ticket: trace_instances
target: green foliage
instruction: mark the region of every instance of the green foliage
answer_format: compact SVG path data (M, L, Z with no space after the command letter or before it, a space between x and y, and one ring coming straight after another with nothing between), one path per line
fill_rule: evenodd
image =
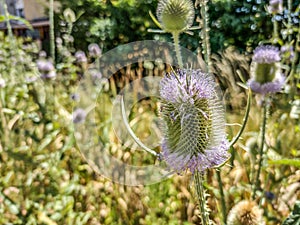
M79 19L74 25L73 32L75 39L75 47L78 49L86 49L88 43L94 42L99 44L104 51L106 51L115 47L120 44L126 43L139 40L153 39L151 34L147 32L148 28L155 27L149 15L149 11L155 11L156 0L139 1L137 0L125 0L103 1L75 1L68 0L66 1L61 1L62 9L71 8L74 12L85 11Z
M270 18L265 11L265 6L269 1L244 0L242 1L233 1L229 0L221 1L216 0L210 2L209 9L211 21L211 37L212 51L215 52L224 50L227 47L232 45L243 51L256 47L260 41L268 39L272 33L272 27Z
M283 225L299 225L300 223L300 201L297 201L294 206L294 210L293 211L288 218L284 221Z

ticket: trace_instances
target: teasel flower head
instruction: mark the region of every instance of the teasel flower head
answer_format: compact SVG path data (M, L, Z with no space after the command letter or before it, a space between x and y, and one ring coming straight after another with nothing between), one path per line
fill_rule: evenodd
M157 14L158 20L164 31L172 33L173 32L180 32L178 33L188 30L192 25L194 20L195 14L193 4L191 0L160 0L158 3L156 14Z
M168 74L162 79L160 84L161 108L161 115L163 122L163 127L164 137L162 143L162 150L161 154L162 158L168 164L169 168L179 173L189 170L193 173L196 171L202 171L223 164L229 157L228 151L229 145L226 139L225 126L225 115L223 106L215 81L211 75L203 73L199 70L185 69L179 69Z
M258 46L254 51L254 53L250 70L251 79L248 82L248 84L253 91L261 94L265 94L279 92L282 88L285 82L285 78L281 72L280 63L281 58L280 56L280 52L278 48L273 46Z
M265 225L265 223L263 219L263 211L259 208L255 202L246 200L243 200L235 205L230 211L228 214L227 221L227 225Z

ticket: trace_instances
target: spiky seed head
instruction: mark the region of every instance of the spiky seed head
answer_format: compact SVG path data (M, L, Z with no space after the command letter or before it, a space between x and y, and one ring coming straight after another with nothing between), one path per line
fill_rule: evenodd
M265 225L265 223L263 219L263 211L259 208L255 202L246 200L243 200L235 205L230 211L228 214L227 221L227 225Z
M250 70L251 78L248 82L249 85L252 90L258 93L265 94L280 91L283 85L285 80L281 72L280 63L281 58L280 56L280 52L278 48L273 46L258 46L254 51L254 53Z
M186 30L192 26L194 20L195 14L193 4L191 0L160 0L158 3L157 12L157 16L159 21L162 26L163 29L167 32L182 32Z
M176 72L172 72L163 78L160 85L160 93L162 101L161 115L164 122L164 137L162 145L162 155L171 168L179 172L189 169L192 173L196 170L201 171L223 163L228 157L227 148L228 150L228 143L225 138L225 124L224 109L221 101L217 93L216 85L213 79L210 75L203 73L199 70L193 70L181 69Z

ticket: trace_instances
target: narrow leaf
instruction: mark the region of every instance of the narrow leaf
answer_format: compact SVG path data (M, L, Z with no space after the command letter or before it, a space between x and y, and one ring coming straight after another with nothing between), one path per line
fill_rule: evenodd
M300 159L281 159L277 160L271 160L267 161L270 163L268 164L275 165L287 165L291 166L300 167Z

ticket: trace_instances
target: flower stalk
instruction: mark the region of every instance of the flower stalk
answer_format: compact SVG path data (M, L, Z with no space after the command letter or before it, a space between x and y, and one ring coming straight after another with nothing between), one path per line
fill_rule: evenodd
M178 32L172 32L173 38L175 49L176 55L178 62L179 68L183 68L183 62L180 50L180 44L179 37L180 33Z
M204 184L204 175L202 172L198 171L197 170L194 174L195 186L197 197L199 205L200 212L201 218L201 224L204 225L210 225L211 223L210 219L209 218L209 210L207 205L206 198L207 195L205 191Z
M54 25L54 0L50 0L49 5L49 15L50 31L49 29L50 35L50 54L52 59L55 65L55 42Z
M265 137L266 129L267 117L268 107L265 98L263 105L264 103L263 110L263 117L261 127L261 140L259 152L259 157L258 168L255 180L255 182L253 190L252 199L255 199L256 195L256 191L257 191L260 185L260 177L262 166L264 150L265 142Z
M225 198L223 187L222 183L221 172L218 168L216 171L218 183L220 194L221 201L221 205L222 217L223 225L226 225L226 216L227 212Z

